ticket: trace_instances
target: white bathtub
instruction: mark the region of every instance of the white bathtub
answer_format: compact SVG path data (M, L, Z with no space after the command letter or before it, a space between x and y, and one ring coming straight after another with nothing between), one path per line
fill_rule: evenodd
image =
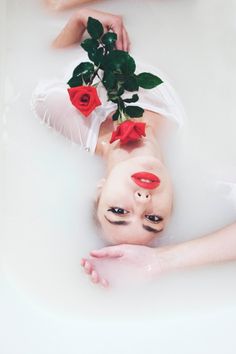
M76 57L76 49L54 52L48 49L50 41L71 13L51 14L43 10L36 0L13 0L7 3L1 0L1 48L3 52L1 70L1 95L3 102L1 109L1 208L4 219L0 242L0 354L80 354L157 353L164 354L235 353L236 299L235 264L220 265L163 276L151 284L127 286L118 281L111 289L105 290L90 283L80 268L80 259L92 249L102 246L90 221L90 206L88 202L94 192L80 184L85 180L95 185L97 178L102 175L102 166L97 158L92 157L42 125L34 117L29 104L32 91L39 79L60 75L61 68ZM167 73L183 102L189 119L188 126L177 138L178 151L168 150L168 162L173 175L176 193L176 207L171 224L159 243L179 242L196 237L229 223L235 219L234 203L215 182L219 180L236 177L234 170L236 150L235 136L236 124L235 86L236 82L236 1L185 0L135 1L114 0L96 3L96 8L124 14L135 53L144 60L156 64Z

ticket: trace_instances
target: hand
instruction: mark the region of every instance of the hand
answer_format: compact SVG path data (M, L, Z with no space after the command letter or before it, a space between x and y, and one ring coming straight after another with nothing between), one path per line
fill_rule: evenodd
M81 264L85 269L95 283L100 283L105 286L109 285L108 279L100 274L105 271L100 267L100 263L104 260L111 260L119 265L132 266L138 274L146 276L152 276L168 272L179 269L189 268L222 262L236 261L236 222L221 229L214 232L198 238L174 245L165 246L157 248L150 248L145 246L125 245L121 245L103 248L103 249L91 252L91 258L82 260Z
M97 19L102 23L105 32L106 32L112 29L117 35L116 48L120 50L129 51L130 47L130 43L128 34L124 25L123 20L121 16L85 8L83 8L76 13L69 21L58 37L54 40L53 45L54 47L59 48L65 47L81 41L81 40L86 28L88 17L92 17Z
M83 10L78 13L78 14L81 19L84 26L85 28L87 24L88 17L92 17L98 19L103 25L105 33L111 29L117 34L117 40L116 45L117 49L122 50L129 51L130 43L129 39L128 34L124 25L123 20L121 16L115 15L108 13L103 12L90 9L83 9Z
M152 278L152 276L161 272L161 265L159 261L156 249L144 246L132 245L124 244L122 245L114 246L103 248L99 250L92 251L90 254L91 258L88 259L84 258L81 260L81 264L87 274L91 276L91 281L95 283L99 283L105 287L109 286L110 280L112 280L113 274L111 273L107 275L111 278L109 279L105 278L103 273L106 273L106 267L104 267L104 261L109 261L109 268L117 265L125 270L124 274L132 274L132 277L138 280L142 279L144 280Z

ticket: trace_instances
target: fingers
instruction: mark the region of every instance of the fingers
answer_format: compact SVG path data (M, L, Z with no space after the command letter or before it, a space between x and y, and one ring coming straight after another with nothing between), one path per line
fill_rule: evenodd
M109 286L109 284L107 280L103 278L100 278L98 274L94 269L91 274L91 281L94 283L100 283L102 286L107 287Z
M123 50L123 30L121 26L119 25L114 25L113 27L112 25L112 30L117 34L116 49L121 50Z
M101 279L101 285L107 288L108 286L109 288L109 282L105 279Z
M116 32L117 33L117 37L116 48L119 50L127 51L127 53L130 49L130 42L128 34L125 28L126 27L123 27L116 31L114 27L113 29L115 33Z
M94 270L92 270L91 275L91 281L94 283L98 283L99 281L99 277L96 271Z
M94 250L90 252L90 254L92 257L101 258L118 258L123 256L124 254L122 250L121 250L119 246L113 246L109 247L103 248L99 250Z
M88 261L90 260L82 259L81 262L81 266L83 267L86 274L90 275L90 278L93 283L100 283L103 287L107 287L109 286L109 282L105 279L100 277L99 275L93 267L93 265Z
M113 29L111 30L117 34L116 48L119 50L129 51L130 42L129 39L128 34L123 23L123 21L122 17L118 16L116 16L116 17L112 19L112 23L110 25L108 29Z
M130 49L130 42L128 34L125 28L123 28L123 50L128 52Z

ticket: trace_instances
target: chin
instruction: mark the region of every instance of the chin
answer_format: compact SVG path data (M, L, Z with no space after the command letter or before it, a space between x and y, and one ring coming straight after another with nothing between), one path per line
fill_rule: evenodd
M164 165L163 164L161 160L159 158L150 156L141 156L137 157L134 157L133 159L133 163L135 163L140 164L142 168L149 170L153 170L157 168L159 168ZM131 162L131 160L129 160L129 165Z

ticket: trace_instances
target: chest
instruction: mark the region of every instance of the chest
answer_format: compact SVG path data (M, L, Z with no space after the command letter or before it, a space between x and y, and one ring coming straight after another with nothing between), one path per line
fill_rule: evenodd
M148 129L146 129L146 134L150 129L154 134L158 138L158 134L162 134L163 129L167 129L166 124L168 125L169 121L165 118L164 118L159 114L151 111L145 110L142 118L135 119L139 122L145 122ZM100 127L98 139L96 149L96 154L101 155L103 154L105 150L109 147L109 143L111 136L112 133L115 128L115 125L112 119L112 116L114 112L112 112L101 125Z

